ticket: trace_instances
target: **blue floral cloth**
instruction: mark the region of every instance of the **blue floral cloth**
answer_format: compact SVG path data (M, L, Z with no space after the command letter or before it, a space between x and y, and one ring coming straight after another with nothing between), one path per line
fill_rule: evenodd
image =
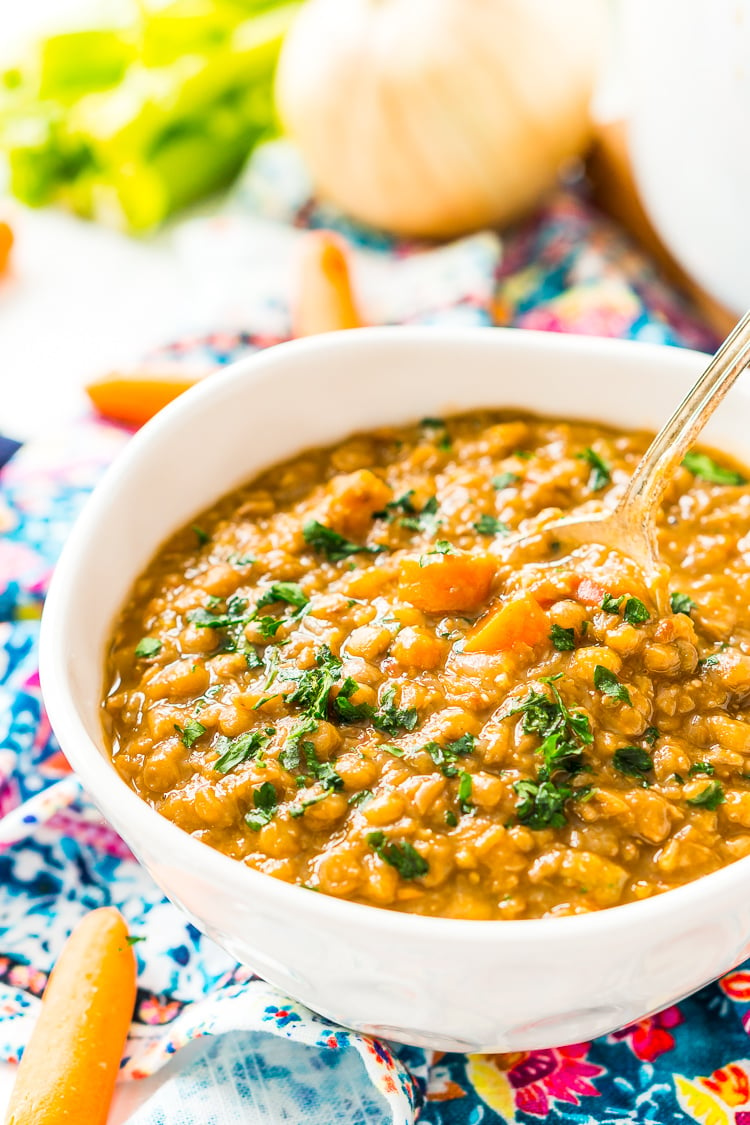
M740 968L683 1003L594 1042L510 1055L446 1055L380 1043L333 1025L280 994L231 960L168 904L119 838L100 818L71 775L47 724L39 689L36 650L41 610L51 570L76 515L104 469L130 439L125 429L88 417L67 431L27 445L0 474L0 1058L17 1059L28 1037L51 966L71 928L88 909L109 904L119 906L138 942L139 990L123 1068L123 1081L150 1075L185 1048L191 1063L169 1078L131 1120L139 1125L226 1125L239 1121L410 1125L417 1118L430 1125L636 1123L702 1122L706 1125L750 1125L750 968ZM626 240L573 193L559 194L534 220L509 233L502 249L496 235L481 235L439 250L399 245L370 232L356 232L311 202L288 151L273 145L252 166L227 217L189 225L181 247L188 265L231 263L232 288L245 276L247 301L241 308L221 299L212 312L213 326L161 349L172 359L219 365L289 335L288 279L257 284L257 250L265 238L270 260L304 226L338 223L355 244L370 319L502 323L711 347L714 340ZM261 230L257 209L274 212Z

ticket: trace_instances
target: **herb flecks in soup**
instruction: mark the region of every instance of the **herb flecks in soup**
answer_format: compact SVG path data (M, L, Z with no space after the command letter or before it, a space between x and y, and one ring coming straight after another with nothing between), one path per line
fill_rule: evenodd
M113 634L104 715L116 768L143 799L196 838L269 875L357 902L434 915L487 919L580 913L652 896L694 879L750 852L750 492L739 468L695 451L674 476L659 519L660 549L673 574L670 596L661 612L634 566L603 547L579 548L572 556L550 541L528 565L512 568L502 554L506 537L577 509L595 510L622 490L649 438L600 426L480 413L361 435L279 465L222 501L167 543L138 582Z

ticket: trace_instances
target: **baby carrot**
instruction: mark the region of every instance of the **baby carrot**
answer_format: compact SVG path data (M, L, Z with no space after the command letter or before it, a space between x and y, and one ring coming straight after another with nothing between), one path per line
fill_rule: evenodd
M8 223L4 221L0 221L0 276L4 273L8 267L10 256L14 241L14 237L12 229Z
M23 1053L5 1125L105 1125L135 1000L136 986L136 964L124 920L115 908L99 908L84 917L65 944L47 984L37 1024Z
M177 365L172 369L168 367L153 368L145 367L130 371L110 373L85 386L86 392L97 410L107 418L136 425L142 425L166 405L205 376L208 372L189 372Z
M307 233L303 240L299 270L297 300L293 316L293 335L298 337L351 328L360 327L363 322L357 309L352 287L349 265L344 242L327 230Z

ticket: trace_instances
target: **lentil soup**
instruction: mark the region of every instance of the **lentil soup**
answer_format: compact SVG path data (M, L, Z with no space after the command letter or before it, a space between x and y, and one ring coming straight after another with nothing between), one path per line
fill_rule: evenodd
M205 843L269 875L352 901L425 914L478 919L516 919L586 912L663 893L750 853L750 494L742 471L726 458L693 451L671 481L659 519L660 551L671 572L669 590L657 597L629 561L599 546L580 547L570 556L543 534L533 560L514 568L502 550L509 532L540 527L564 512L597 509L621 492L650 436L596 425L483 411L364 434L276 465L171 538L137 582L114 630L106 671L104 722L116 770L150 806Z

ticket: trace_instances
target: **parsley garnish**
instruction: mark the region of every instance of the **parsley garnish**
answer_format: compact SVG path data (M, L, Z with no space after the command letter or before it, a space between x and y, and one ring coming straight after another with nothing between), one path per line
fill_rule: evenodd
M609 594L605 594L602 603L602 610L610 614L618 615L620 608L625 598L625 595L615 597Z
M635 597L630 597L626 602L623 616L625 621L634 626L644 623L649 620L650 614L644 603L639 599Z
M368 844L384 862L395 868L403 879L409 880L424 876L429 871L429 864L409 842L390 841L382 831L375 831L368 834L367 839Z
M400 758L404 757L405 753L405 749L399 746L382 743L378 748L395 757Z
M479 533L486 536L493 536L499 534L508 535L510 529L503 521L491 515L483 513L476 522L473 523L473 528Z
M564 827L567 822L564 810L564 802L573 795L573 791L566 785L558 785L548 780L537 782L529 780L521 780L514 783L514 789L520 799L516 806L517 815L520 822L535 830Z
M256 611L266 606L280 601L294 606L299 609L305 608L309 604L309 599L297 582L273 582L263 593L256 604Z
M655 726L649 726L643 734L643 738L649 746L653 747L660 736L660 733Z
M694 451L690 451L683 460L682 465L690 471L693 475L710 483L721 485L732 485L739 486L747 483L747 479L739 472L720 466L710 456Z
M127 935L126 939L128 946L133 946L146 940L145 936Z
M199 545L204 545L210 541L210 535L198 525L192 525L191 529L195 535Z
M610 469L601 457L590 447L588 447L575 456L579 459L586 461L591 468L591 470L588 481L588 487L593 491L598 491L606 487L611 481L611 474Z
M289 814L292 818L298 818L304 815L305 811L310 807L317 804L326 799L329 795L329 791L325 790L324 791L303 800L297 804L291 805L288 810Z
M450 827L456 827L458 823L458 820L455 814L452 810L446 810L444 816L445 823Z
M269 742L269 735L257 730L252 732L248 732L231 739L223 738L220 743L222 752L213 767L215 771L224 774L229 772L242 763L256 756L261 749Z
M278 807L278 800L275 786L270 782L264 782L253 791L253 800L254 808L246 814L245 819L248 826L254 831L258 831L271 821Z
M713 654L698 661L699 667L709 668L717 666L719 663L719 658L717 654Z
M135 657L148 659L154 657L159 654L162 648L162 642L156 638L144 637L137 645L135 649Z
M596 665L594 671L594 685L596 689L616 700L632 706L632 702L627 688L620 682L615 674L609 669L601 665Z
M462 813L468 814L473 810L474 806L471 800L472 794L472 775L468 772L464 771L459 774L458 799Z
M281 625L285 623L283 618L275 618L271 616L261 616L254 619L260 632L262 638L267 639L273 639Z
M373 797L373 791L366 789L350 796L347 803L353 807L359 807Z
M676 591L670 594L670 604L673 614L681 613L690 616L692 609L697 608L697 604L687 595Z
M325 719L327 716L330 691L339 678L342 665L341 660L333 654L328 646L323 645L316 655L316 665L313 669L293 671L286 674L286 678L295 681L297 686L292 693L287 696L287 701L299 705L308 716L315 719Z
M553 624L549 636L550 640L557 651L571 651L575 649L575 632L574 628L566 628L557 624Z
M410 731L415 729L418 721L418 714L416 708L410 707L400 709L394 706L395 687L391 685L384 690L380 703L379 709L373 717L373 725L379 730L391 735L395 735L402 729Z
M475 739L473 735L468 733L455 740L447 743L443 746L433 741L427 743L422 749L429 754L436 766L440 768L444 776L450 778L458 776L459 772L456 765L458 758L472 753L475 747Z
M235 553L228 555L227 561L234 566L243 568L254 564L256 560L252 555L242 555Z
M725 796L723 787L719 781L712 781L698 794L692 798L687 798L687 803L693 806L714 810L725 801Z
M318 728L317 719L311 716L305 716L292 730L279 757L280 763L290 772L300 766L300 741L305 734L312 733Z
M653 757L644 749L634 746L624 746L615 750L613 757L613 765L620 772L626 775L643 779L643 775L654 769Z
M194 719L191 719L184 728L174 722L174 728L181 736L181 740L186 748L191 748L200 736L205 733L206 728L201 723Z
M704 761L700 761L692 764L688 772L688 776L692 777L697 774L701 774L711 776L715 774L715 768L710 762Z
M377 554L387 550L386 546L380 545L370 546L355 544L334 530L315 520L310 520L303 527L303 538L313 549L325 554L330 561L335 562L343 560L354 554L361 553Z
M492 487L497 490L503 490L518 482L521 478L516 473L510 472L505 472L491 478L491 483Z
M422 531L433 536L442 522L438 517L438 502L436 496L432 496L425 503L422 509L418 513L404 516L400 521L401 527L416 531ZM416 512L412 507L412 513Z
M353 723L373 718L374 710L369 703L364 702L356 705L351 703L351 696L360 689L360 685L351 677L346 677L333 703L333 709L344 722Z
M523 713L522 727L523 733L535 733L543 740L537 752L541 754L544 762L539 771L539 779L546 782L555 771L562 770L571 774L578 772L584 768L582 748L594 741L587 715L580 711L571 712L564 702L554 682L558 677L543 679L549 685L553 695L552 699L542 693L531 691L525 700L511 710L510 715Z
M415 490L411 489L401 496L387 503L383 509L373 513L373 518L378 519L384 519L391 523L394 517L394 513L399 512L408 515L416 514L417 510L412 503L412 499Z
M450 450L452 442L445 423L442 419L436 418L425 418L420 423L421 427L427 430L442 431L439 435L432 436L430 440L434 440L442 451Z

